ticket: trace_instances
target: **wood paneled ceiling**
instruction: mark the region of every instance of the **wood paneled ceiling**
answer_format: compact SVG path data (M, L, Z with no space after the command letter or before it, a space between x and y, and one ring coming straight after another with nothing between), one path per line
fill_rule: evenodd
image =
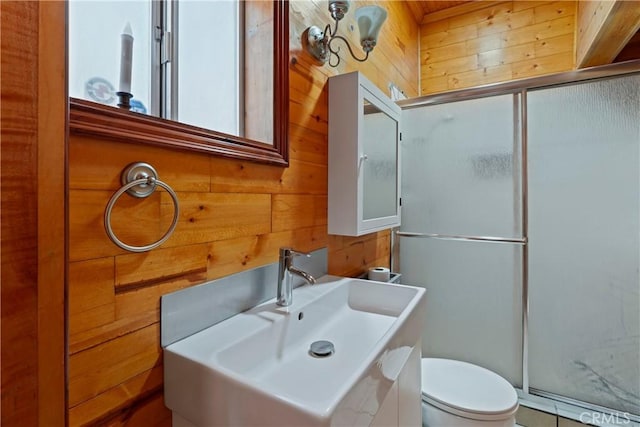
M422 22L424 15L430 14L436 12L470 2L471 1L454 1L432 0L423 0L421 1L406 1L412 12L417 22L420 23Z

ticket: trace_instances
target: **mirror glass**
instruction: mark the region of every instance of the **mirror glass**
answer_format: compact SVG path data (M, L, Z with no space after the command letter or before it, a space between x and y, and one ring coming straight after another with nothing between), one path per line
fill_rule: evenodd
M397 122L365 98L363 98L363 152L366 156L362 162L363 184L363 220L392 216L397 214L397 151L398 147L397 140Z
M104 131L92 125L85 112L122 118L121 113L129 114L129 120L146 120L145 125L151 125L150 118L157 117L165 120L157 122L160 127L168 120L172 121L170 138L178 148L221 153L225 156L282 164L287 164L288 95L288 3L284 1L243 1L153 0L113 1L73 0L69 3L69 92L71 99L70 130L98 134ZM116 107L121 100L117 92L131 92L131 111ZM189 136L173 135L180 128Z

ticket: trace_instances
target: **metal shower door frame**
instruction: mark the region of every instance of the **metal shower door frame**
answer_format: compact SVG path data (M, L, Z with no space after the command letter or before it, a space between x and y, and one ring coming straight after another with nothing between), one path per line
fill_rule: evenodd
M528 354L529 312L528 229L528 160L527 95L529 91L586 82L592 80L598 80L640 73L640 59L620 63L594 67L544 76L486 85L438 94L419 97L397 102L402 110L509 94L514 94L514 103L519 97L520 127L520 154L521 226L522 238L507 238L491 236L475 236L449 235L414 232L402 232L397 228L392 230L391 241L390 265L393 271L397 271L399 264L399 237L435 239L522 245L521 277L522 289L522 391L528 395L533 391L535 395L548 398L600 412L605 412L613 410L540 390L530 388L528 371L529 361Z

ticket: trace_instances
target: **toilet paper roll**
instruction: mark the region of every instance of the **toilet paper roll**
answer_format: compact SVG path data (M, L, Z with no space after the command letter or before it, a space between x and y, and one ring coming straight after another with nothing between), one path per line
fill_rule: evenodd
M370 280L386 282L389 281L390 277L390 271L388 268L382 267L373 267L375 268L370 268L368 272L368 279Z

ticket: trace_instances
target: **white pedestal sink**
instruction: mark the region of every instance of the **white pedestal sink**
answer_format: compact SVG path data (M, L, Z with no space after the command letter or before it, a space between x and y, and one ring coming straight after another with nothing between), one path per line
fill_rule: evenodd
M372 281L324 276L314 286L305 285L294 290L293 304L286 308L276 306L274 299L164 348L165 384L165 403L174 413L174 426L307 426L401 424L402 417L419 418L405 422L418 425L420 414L420 340L425 308L424 289ZM318 357L311 354L309 345L318 340L331 341L336 351L328 357Z

